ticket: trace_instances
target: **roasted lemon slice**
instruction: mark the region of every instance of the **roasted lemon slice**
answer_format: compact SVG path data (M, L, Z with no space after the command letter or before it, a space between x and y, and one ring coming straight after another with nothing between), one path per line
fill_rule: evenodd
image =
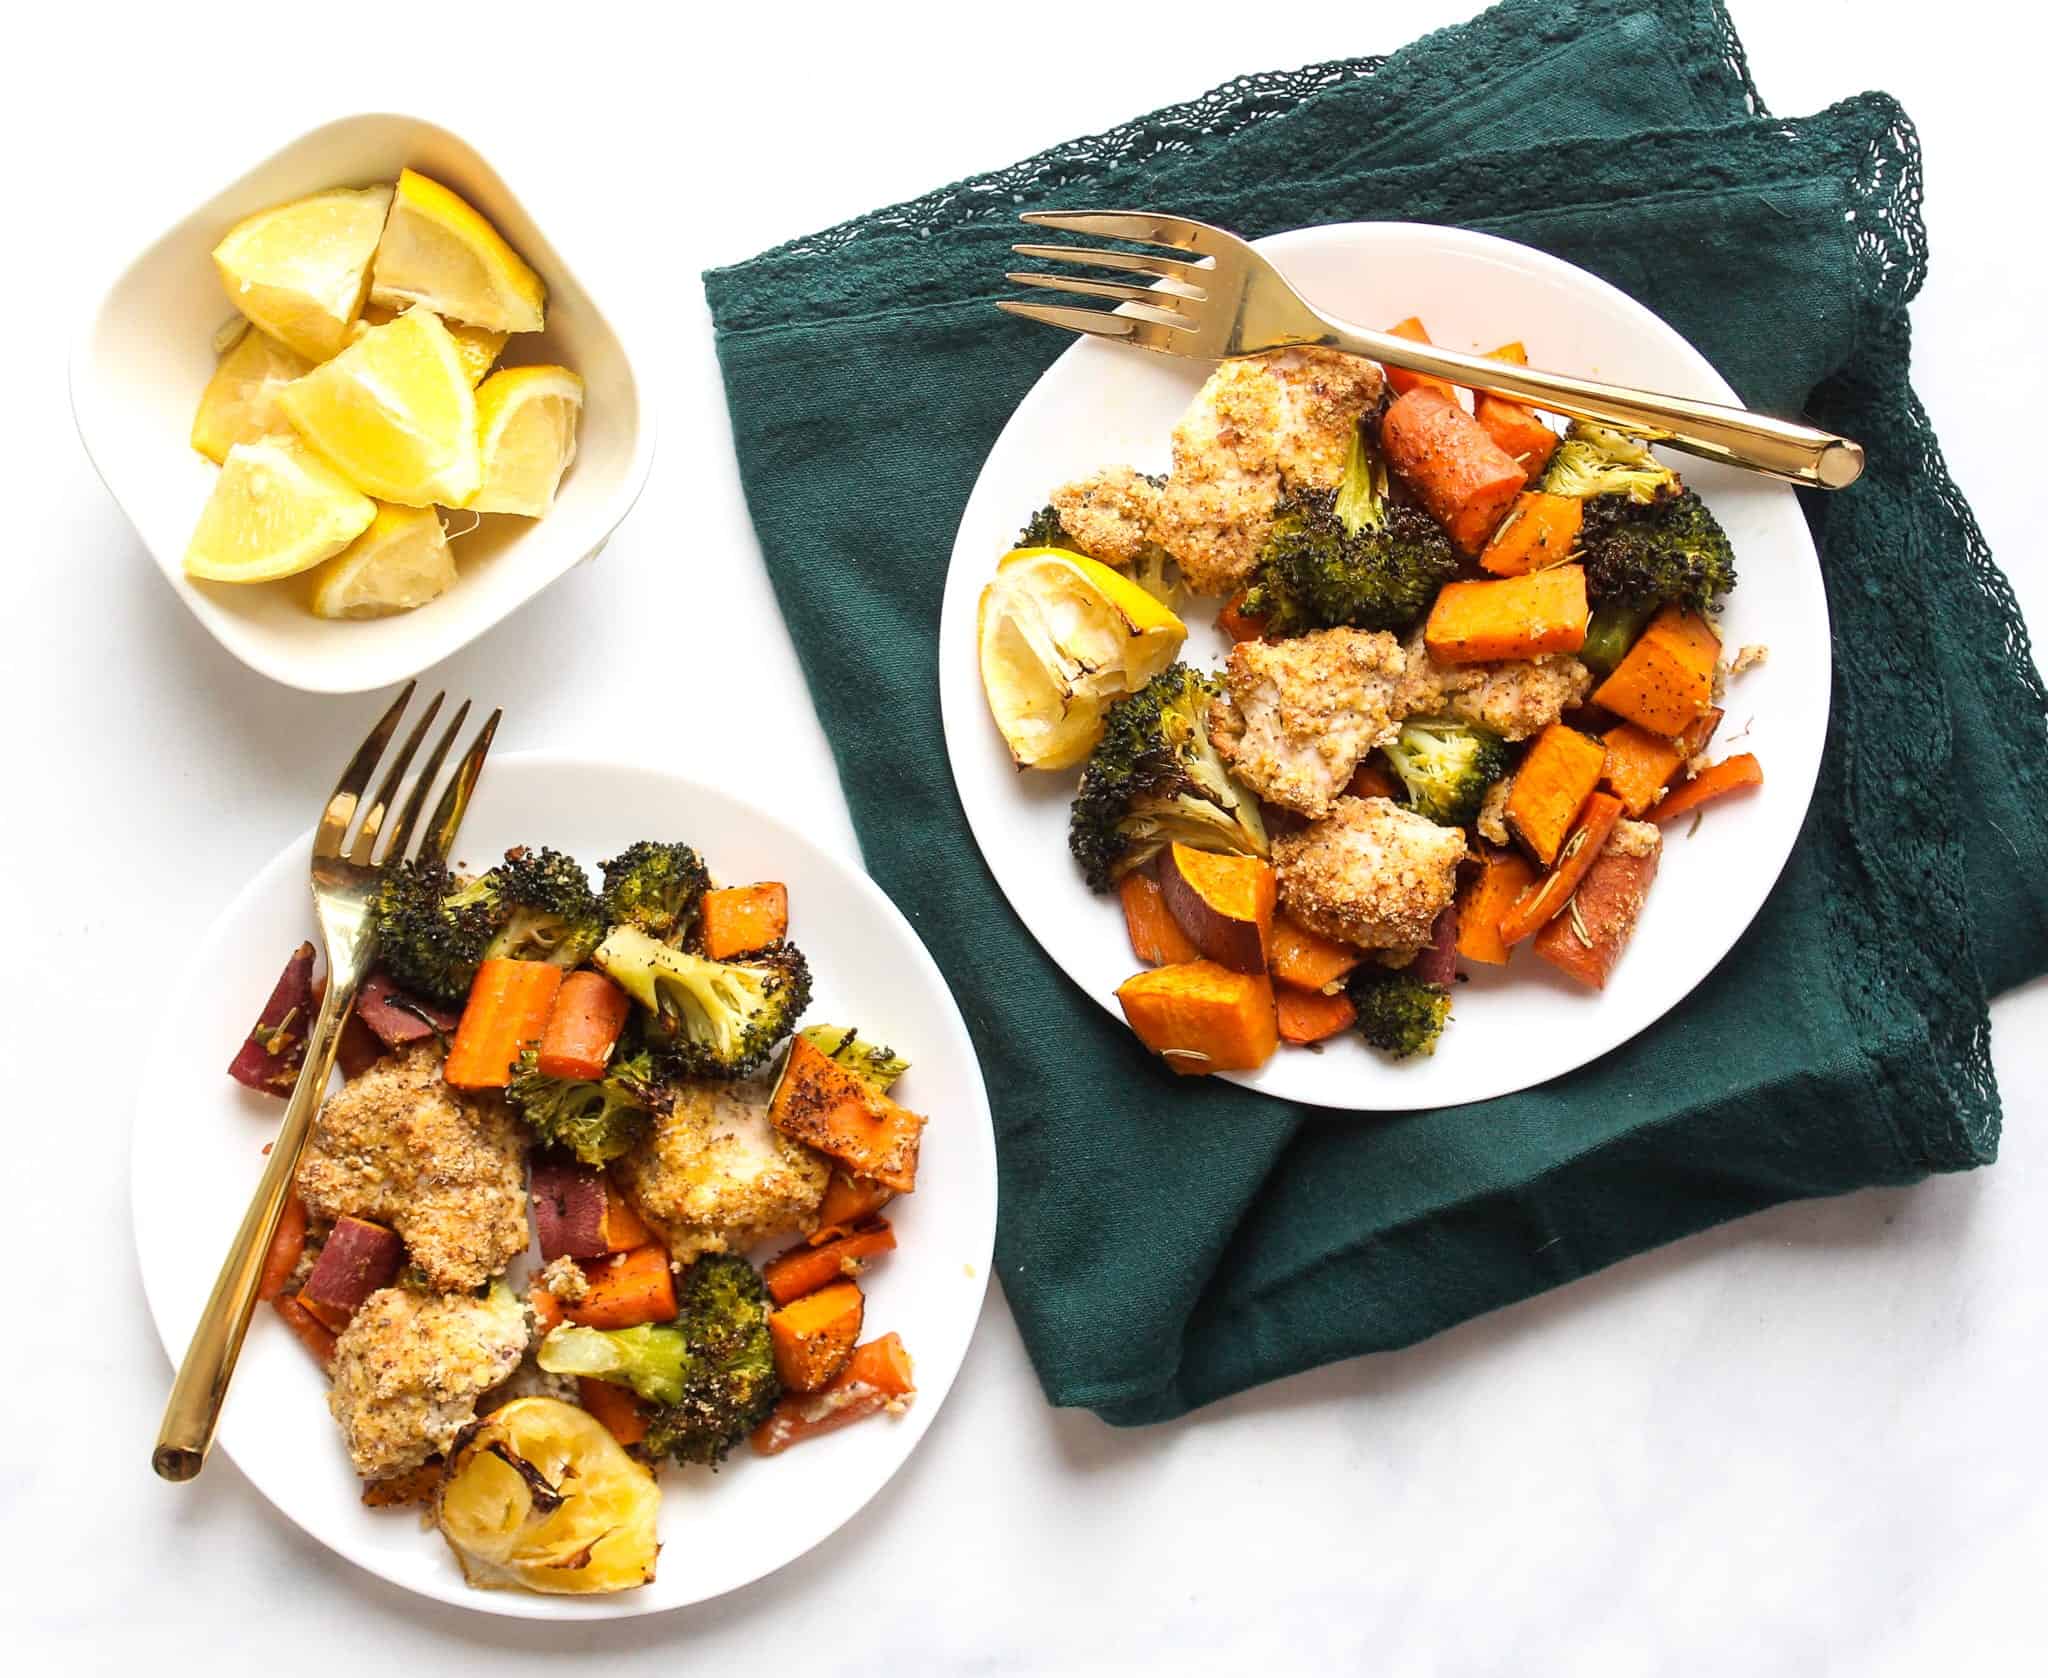
M504 369L490 376L476 391L482 484L466 505L475 511L508 513L538 518L550 511L559 480L575 457L577 428L583 401L583 382L577 374L561 366L529 366Z
M309 360L321 362L341 350L363 301L371 264L393 197L391 186L323 191L250 217L233 227L211 253L230 300L254 323Z
M589 1594L624 1590L649 1583L655 1577L659 1491L651 1472L628 1455L591 1414L553 1398L533 1397L514 1401L490 1415L462 1440L448 1465L437 1502L437 1520L472 1586L494 1589L526 1589L549 1594Z
M359 488L378 499L410 506L462 505L480 483L475 395L447 327L429 310L415 307L386 325L370 328L349 348L285 388L278 400L289 422Z
M226 351L204 390L189 439L196 450L221 465L234 444L291 432L276 399L286 385L310 370L310 362L261 328L249 327Z
M372 266L370 300L395 309L421 304L450 319L502 332L540 331L544 324L545 285L488 221L460 196L434 181L407 168L400 175L393 204Z
M215 581L245 583L273 580L307 570L343 550L374 520L376 505L295 437L268 437L232 446L186 551L183 567L189 576Z
M455 564L438 512L432 508L412 508L381 504L371 525L348 548L324 564L315 580L311 606L316 616L334 619L363 619L390 615L416 608L441 595L458 579Z
M1062 770L1083 762L1101 736L1104 709L1116 698L1135 691L1172 663L1187 635L1182 621L1133 580L1090 558L1057 548L1015 550L1004 559L980 598L978 625L981 676L991 712L1018 766Z
M444 319L443 323L454 340L460 360L472 386L481 382L495 364L509 337L508 333L471 326L465 323ZM369 304L351 328L350 343L355 342L372 327L388 324L396 318L397 312L382 305Z

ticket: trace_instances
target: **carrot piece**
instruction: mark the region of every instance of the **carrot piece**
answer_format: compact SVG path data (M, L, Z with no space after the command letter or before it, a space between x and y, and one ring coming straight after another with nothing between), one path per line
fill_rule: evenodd
M528 1302L533 1312L537 1334L544 1336L566 1319L560 1299L553 1292L536 1282L529 1287Z
M1252 1070L1264 1064L1278 1045L1273 989L1268 976L1244 974L1207 960L1149 970L1126 981L1116 992L1130 1027L1148 1049L1161 1056L1176 1073L1195 1075L1221 1070Z
M602 1236L607 1254L633 1250L657 1239L651 1229L608 1175L603 1184L605 1201L603 1216Z
M1622 811L1621 801L1608 794L1595 792L1587 799L1585 810L1557 857L1554 867L1542 880L1524 892L1500 923L1499 935L1504 945L1513 946L1537 931L1563 909L1584 876L1598 858Z
M1363 957L1358 949L1305 929L1283 915L1275 918L1272 931L1271 974L1284 987L1323 994L1337 990Z
M1152 965L1172 964L1200 959L1200 953L1166 907L1157 876L1150 864L1127 874L1119 884L1119 895L1134 953L1142 961Z
M1443 379L1388 365L1383 368L1387 382L1398 395L1419 388L1431 388L1456 401L1456 388ZM1419 317L1411 316L1386 329L1389 335L1429 346L1432 341Z
M1513 577L1449 582L1440 590L1425 625L1424 638L1429 655L1440 663L1469 663L1532 658L1546 654L1576 652L1583 645L1590 614L1582 565L1568 562Z
M788 927L787 889L782 883L766 882L742 887L708 890L702 896L701 931L705 955L715 960L725 960L764 947L785 937Z
M913 1191L924 1118L892 1101L801 1036L793 1041L784 1070L770 1101L769 1118L783 1133L826 1154L853 1171L876 1180L899 1193Z
M884 1185L836 1167L829 1181L819 1208L819 1227L806 1239L809 1245L820 1246L850 1234L855 1227L874 1218L895 1195Z
M561 969L544 962L491 958L479 965L442 1073L449 1086L468 1089L503 1088L509 1081L513 1066L525 1048L540 1042L563 978Z
M864 1298L858 1285L849 1278L800 1297L770 1314L768 1322L775 1365L785 1387L797 1393L818 1392L836 1379L852 1358L864 1320Z
M1458 953L1470 961L1499 966L1509 961L1510 951L1500 935L1500 924L1521 894L1537 880L1537 868L1513 849L1486 847L1479 852L1479 868L1466 883L1458 898Z
M656 1243L582 1265L590 1283L582 1301L562 1307L569 1321L599 1329L614 1329L672 1320L678 1315L674 1279L666 1246Z
M915 1393L912 1363L898 1336L892 1332L855 1349L844 1371L820 1394L787 1394L750 1438L756 1454L770 1455L883 1410L899 1410Z
M1479 558L1481 568L1497 576L1513 576L1543 569L1566 560L1575 548L1582 523L1584 502L1580 498L1525 491L1520 495Z
M1478 554L1511 504L1526 485L1528 475L1448 393L1424 386L1399 397L1382 417L1380 442L1390 467L1412 488L1423 506L1443 526L1457 548L1468 556Z
M606 976L591 970L572 972L560 982L539 1046L536 1069L543 1075L554 1078L595 1081L603 1076L633 1006L630 997Z
M1595 991L1602 990L1631 936L1659 862L1661 845L1640 856L1603 851L1579 883L1571 899L1570 912L1557 915L1536 934L1532 947L1538 956Z
M1721 707L1712 707L1680 733L1676 742L1688 761L1705 751L1725 713Z
M610 1432L618 1444L630 1447L645 1438L648 1430L648 1417L638 1398L630 1389L610 1382L588 1377L578 1377L578 1393L581 1406Z
M271 1302L293 1333L312 1354L323 1370L332 1370L337 1335L315 1318L294 1298L281 1295Z
M1672 791L1650 811L1648 819L1658 824L1666 823L1738 788L1762 784L1764 777L1758 760L1753 753L1736 754L1709 766Z
M1536 858L1547 866L1554 862L1576 817L1599 782L1606 756L1603 742L1560 723L1552 723L1539 734L1516 773L1504 810L1505 823Z
M1262 635L1266 619L1248 614L1244 610L1244 595L1241 591L1221 609L1216 620L1217 627L1235 643L1257 639Z
M1613 673L1592 693L1593 704L1654 734L1675 738L1712 707L1714 673L1720 650L1720 640L1705 617L1668 605L1655 615Z
M1561 438L1543 422L1530 406L1510 398L1474 391L1473 416L1505 452L1516 459L1532 479L1543 471ZM1528 358L1525 346L1517 339L1488 352L1486 358L1526 367Z
M1197 954L1243 973L1264 974L1268 966L1271 929L1277 897L1276 876L1272 866L1260 858L1207 852L1174 841L1158 861L1160 889L1165 906L1196 949Z
M1281 1041L1298 1046L1312 1044L1337 1035L1355 1022L1357 1015L1355 1006L1343 991L1327 994L1317 991L1306 991L1283 985L1275 990L1277 1031Z
M1621 722L1601 735L1606 751L1602 781L1622 802L1629 816L1639 819L1662 795L1688 757L1680 742L1648 732L1635 723Z
M298 1195L291 1195L283 1208L260 1274L257 1296L259 1300L275 1300L282 1295L303 1254L307 1230L308 1214L304 1201Z
M897 1243L889 1222L877 1218L837 1240L814 1246L806 1244L791 1248L763 1267L763 1282L776 1305L782 1305L842 1279L858 1276L868 1258L895 1249Z

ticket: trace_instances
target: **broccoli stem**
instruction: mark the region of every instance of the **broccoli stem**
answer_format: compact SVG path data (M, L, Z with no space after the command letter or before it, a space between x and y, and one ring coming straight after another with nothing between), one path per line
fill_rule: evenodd
M1603 602L1591 615L1583 645L1578 654L1579 659L1599 677L1610 676L1626 655L1656 609L1656 601L1616 601Z

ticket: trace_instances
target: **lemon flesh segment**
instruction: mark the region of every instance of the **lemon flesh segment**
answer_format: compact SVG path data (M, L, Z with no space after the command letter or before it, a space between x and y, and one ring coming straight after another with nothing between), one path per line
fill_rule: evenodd
M1139 689L1173 662L1186 638L1185 624L1134 581L1091 558L1059 549L1023 549L1006 556L980 598L978 621L981 676L993 717L1018 767L1065 770L1084 761L1101 737L1104 712L1114 700Z
M379 499L410 506L462 505L480 483L475 397L454 342L444 324L428 309L412 309L386 325L369 328L353 345L285 388L278 399L287 420L361 490Z
M305 571L342 551L373 522L377 506L295 437L271 437L233 445L185 553L184 570L192 577L221 582L249 583L273 580Z
M527 332L543 329L546 288L536 273L468 202L441 184L408 169L400 174L390 215L377 246L370 282L370 301L397 309L421 304L450 319L494 331Z
M312 362L324 361L346 345L350 326L362 307L371 265L394 193L391 186L324 191L251 216L233 227L213 250L213 260L230 300L251 321Z
M575 456L578 424L583 402L583 382L575 372L560 366L529 366L500 370L477 389L481 487L465 506L476 511L543 517L551 508L560 479Z
M224 354L203 392L189 438L194 449L217 464L224 463L231 446L266 436L289 435L291 429L277 403L284 386L311 370L310 362L260 328L248 328Z
M487 330L456 321L443 320L454 342L472 387L481 382L494 366L510 335L504 332ZM396 312L381 305L368 304L351 329L350 343L355 342L373 326L388 324L396 318Z
M548 1594L591 1594L625 1590L652 1582L656 1572L659 1490L652 1474L623 1450L604 1427L582 1409L547 1397L518 1399L494 1412L459 1444L447 1467L437 1500L437 1521L471 1585L489 1589L525 1589Z
M379 505L373 522L348 548L323 564L315 578L311 606L316 616L332 619L369 619L413 610L444 593L458 578L452 552L436 509Z

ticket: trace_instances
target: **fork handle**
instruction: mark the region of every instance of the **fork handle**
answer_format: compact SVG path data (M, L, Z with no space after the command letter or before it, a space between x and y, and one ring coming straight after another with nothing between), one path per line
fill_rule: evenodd
M214 1437L222 1404L252 1315L262 1270L284 1207L292 1191L298 1163L329 1083L340 1033L360 983L361 963L353 973L332 972L311 1030L302 1067L259 1183L226 1257L172 1385L152 1458L154 1471L167 1481L188 1481L199 1475Z
M1665 395L1512 364L1418 343L1317 313L1327 333L1312 342L1572 417L1618 427L1688 453L1742 467L1797 484L1826 489L1845 489L1861 475L1866 457L1859 443L1819 429L1725 405Z

